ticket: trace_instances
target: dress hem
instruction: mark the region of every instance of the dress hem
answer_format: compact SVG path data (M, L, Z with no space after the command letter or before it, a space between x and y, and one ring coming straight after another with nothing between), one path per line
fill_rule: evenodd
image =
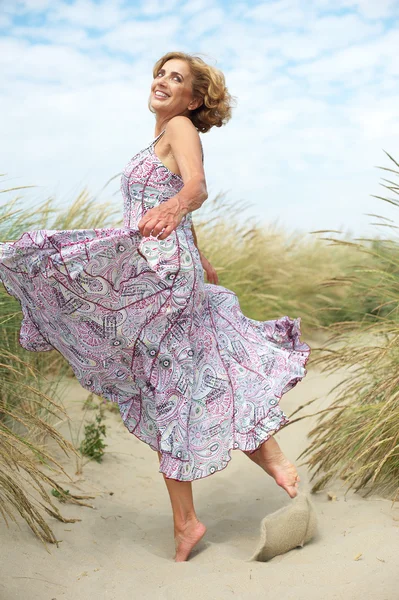
M223 470L228 466L231 461L231 451L238 450L251 454L257 451L262 444L290 423L289 419L282 411L280 421L273 430L254 446L253 444L246 444L244 448L239 445L234 445L227 449L228 456L228 460L222 463L220 467L209 473L196 477L188 477L180 478L173 476L176 472L176 469L171 469L167 463L172 463L176 464L177 460L180 467L184 465L188 461L184 461L176 457L172 457L170 453L163 452L160 464L159 473L163 474L168 479L172 479L178 481L194 481L199 479L203 479ZM307 351L302 350L304 359L301 366L305 369L304 374L300 377L297 375L287 382L280 394L276 394L278 402L275 408L280 408L279 403L283 395L292 389L306 376L307 372L305 368L310 356L310 346ZM268 417L266 416L259 421L251 431L253 433L263 421L267 421ZM301 334L298 326L296 332L299 340ZM157 452L161 451L150 444L150 447Z

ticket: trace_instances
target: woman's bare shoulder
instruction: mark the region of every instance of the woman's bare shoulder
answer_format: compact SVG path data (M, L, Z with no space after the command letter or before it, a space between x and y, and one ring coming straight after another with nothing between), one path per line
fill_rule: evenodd
M171 118L168 122L165 129L165 133L169 133L173 137L183 135L187 136L187 135L199 138L199 134L196 128L192 122L188 117L182 115L178 115Z

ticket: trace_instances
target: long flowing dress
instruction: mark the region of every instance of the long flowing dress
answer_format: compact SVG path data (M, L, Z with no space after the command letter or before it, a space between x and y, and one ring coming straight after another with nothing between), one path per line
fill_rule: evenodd
M58 350L68 361L81 385L95 394L118 404L123 421L128 430L162 455L159 471L170 478L186 482L202 478L226 468L233 448L252 452L289 421L279 405L280 398L306 375L305 365L311 348L300 340L300 318L292 319L287 316L267 321L252 320L242 313L236 294L225 287L204 282L204 272L191 230L192 216L189 212L167 239L140 235L138 224L145 212L175 196L183 186L182 178L165 167L155 153L154 146L163 133L128 162L121 175L121 191L124 203L124 227L72 230L41 230L25 232L16 242L0 244L0 277L8 293L19 300L23 314L19 343L29 351Z

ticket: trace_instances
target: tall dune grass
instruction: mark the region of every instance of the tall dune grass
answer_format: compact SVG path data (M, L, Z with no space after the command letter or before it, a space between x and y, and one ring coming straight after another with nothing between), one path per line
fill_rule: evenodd
M302 331L305 336L334 322L345 320L355 320L376 307L378 301L369 296L357 294L352 285L356 269L379 269L380 263L378 256L366 255L360 251L357 244L348 239L340 246L332 248L314 232L306 235L296 232L289 233L280 227L270 226L266 228L253 224L250 218L247 223L240 221L241 207L237 205L233 211L223 197L217 197L209 204L207 217L201 219L196 227L201 248L218 272L220 284L237 293L243 313L254 319L263 320L275 319L284 315L301 318Z
M355 296L366 298L373 310L354 320L331 323L327 329L331 335L312 363L327 372L333 372L343 368L350 370L349 376L332 390L337 394L328 412L318 413L317 425L308 433L311 442L300 456L309 458L304 462L314 471L311 480L316 479L312 491L322 490L334 477L343 479L348 490L352 488L367 495L375 491L392 497L395 502L399 497L399 240L395 223L383 216L375 215L382 225L389 230L390 237L372 241L371 246L364 239L357 242L358 250L378 264L378 268L357 269L352 284ZM389 190L392 197L377 197L399 208L399 164L390 156L395 168L383 168L391 174L390 180L383 179L383 187ZM332 237L333 244L339 249L344 241Z
M69 456L69 452L80 456L74 446L60 434L54 423L68 418L66 412L56 399L58 386L63 375L70 370L67 364L57 351L38 353L25 351L19 344L19 331L22 315L19 303L5 291L0 283L0 509L0 513L8 526L8 519L15 521L17 512L24 519L37 537L43 542L58 543L53 532L43 516L43 511L64 522L74 522L64 518L46 489L48 485L57 492L62 499L78 504L86 504L82 501L90 496L79 496L68 493L51 477L45 471L44 466L56 473L62 473L70 478L63 468L46 449L49 437ZM17 239L25 231L39 229L67 229L106 226L115 218L115 207L108 203L99 204L89 197L87 192L83 191L71 206L64 210L56 209L53 200L48 200L28 210L21 196L14 198L0 207L0 241ZM8 194L23 188L1 191Z

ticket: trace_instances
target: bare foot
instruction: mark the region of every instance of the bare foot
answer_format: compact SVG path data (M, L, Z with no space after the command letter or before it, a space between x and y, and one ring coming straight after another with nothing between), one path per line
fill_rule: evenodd
M206 531L206 526L196 519L195 521L189 521L183 529L177 532L175 529L175 545L176 549L175 562L181 562L186 561L191 551L204 535Z
M275 479L276 483L284 489L292 499L298 494L298 485L300 478L295 467L285 456L282 452L276 440L271 436L267 441L262 444L256 453L257 456L249 456L271 476Z

